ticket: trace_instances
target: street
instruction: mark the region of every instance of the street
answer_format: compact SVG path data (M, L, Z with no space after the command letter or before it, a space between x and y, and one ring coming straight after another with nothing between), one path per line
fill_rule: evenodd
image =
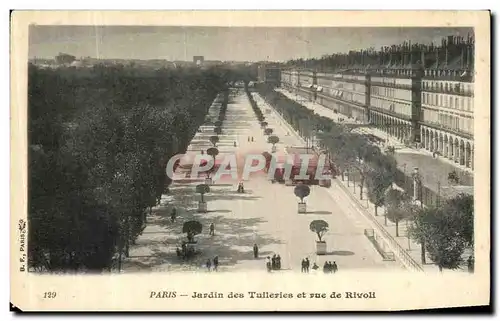
M197 203L200 196L194 193L197 182L187 183L174 183L170 188L170 195L163 195L161 206L154 208L143 233L131 248L129 257L124 264L124 271L129 272L146 270L163 271L193 271L204 269L204 263L215 256L219 257L220 271L245 270L265 270L265 257L279 254L282 259L282 271L300 271L301 260L306 257L322 267L325 261L336 261L340 271L344 270L403 269L398 262L384 261L364 234L364 229L369 227L338 188L327 189L317 186L311 186L311 193L305 200L307 204L307 214L297 214L297 200L292 187L272 183L264 177L252 177L245 182L245 194L236 193L236 183L216 182L204 199L208 202L208 213L197 213ZM271 147L257 120L244 91L239 91L230 100L220 142L224 146L219 157L231 152L244 153L270 151ZM175 250L187 235L181 233L183 223L190 220L196 220L203 224L203 232L195 237L202 253L187 262L178 257ZM300 141L274 113L267 115L263 109L268 125L281 140L277 145L278 153L284 152L284 146L301 146ZM309 230L309 223L314 220L324 220L330 225L324 239L327 243L327 255L316 256L316 234ZM171 206L176 206L178 217L174 223L170 221ZM259 259L254 259L252 249L255 243L259 248ZM215 227L215 236L208 236L211 222ZM254 143L248 141L249 135L254 137ZM202 140L195 137L194 141L199 145ZM235 140L238 147L232 146ZM211 110L210 115L218 113Z

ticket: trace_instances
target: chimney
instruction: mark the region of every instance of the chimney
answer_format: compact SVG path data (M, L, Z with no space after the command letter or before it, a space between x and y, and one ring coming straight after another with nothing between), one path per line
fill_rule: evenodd
M424 50L421 50L421 64L424 69L425 67L425 54Z
M469 68L470 60L470 53L471 47L468 45L466 48L466 67Z

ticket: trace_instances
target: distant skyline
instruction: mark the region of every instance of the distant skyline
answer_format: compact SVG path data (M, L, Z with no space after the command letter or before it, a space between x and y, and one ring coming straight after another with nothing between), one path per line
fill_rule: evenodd
M407 41L430 44L432 42L439 44L442 38L451 35L464 37L473 33L473 28L397 28L393 27L387 28L376 27L372 28L335 27L307 28L295 27L291 28L277 27L202 27L142 26L31 26L29 38L29 58L52 58L61 52L74 55L79 58L87 56L104 59L145 59L192 60L192 56L204 56L205 60L248 61L284 61L300 58L317 57L338 52L345 52L373 47L377 50L386 45L397 45Z

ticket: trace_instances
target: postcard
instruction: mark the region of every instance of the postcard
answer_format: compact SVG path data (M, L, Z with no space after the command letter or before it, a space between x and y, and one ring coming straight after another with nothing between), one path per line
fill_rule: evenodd
M13 11L11 22L11 305L22 311L388 311L490 305L490 12L481 11Z

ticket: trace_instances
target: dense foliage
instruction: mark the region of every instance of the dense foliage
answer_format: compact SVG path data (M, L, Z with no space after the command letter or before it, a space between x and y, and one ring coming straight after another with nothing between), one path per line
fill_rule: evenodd
M184 152L199 126L204 120L210 105L220 92L226 89L226 79L220 70L179 69L169 70L143 70L120 66L109 67L97 66L91 69L60 68L52 70L42 69L30 65L28 78L29 202L28 214L29 228L29 266L40 271L84 270L89 272L111 268L114 256L127 255L129 245L141 233L147 218L147 209L155 205L170 182L165 173L166 163L171 156Z

